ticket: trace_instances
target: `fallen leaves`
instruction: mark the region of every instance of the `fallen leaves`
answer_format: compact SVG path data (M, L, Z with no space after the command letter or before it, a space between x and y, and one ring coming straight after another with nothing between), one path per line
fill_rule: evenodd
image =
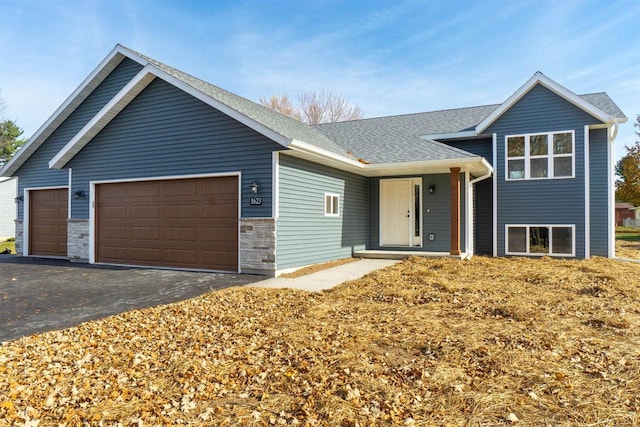
M538 424L637 423L640 406L639 285L638 265L599 259L584 261L501 259L476 258L466 262L415 258L320 294L289 290L232 288L175 304L127 313L62 330L25 338L0 346L0 424L31 425L243 425L383 425Z

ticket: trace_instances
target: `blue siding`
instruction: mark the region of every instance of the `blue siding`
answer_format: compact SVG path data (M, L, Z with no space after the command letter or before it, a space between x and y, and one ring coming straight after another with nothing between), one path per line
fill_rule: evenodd
M482 138L478 139L465 139L443 140L439 141L446 144L477 155L485 158L491 164L493 160L492 147L492 138Z
M591 226L590 230L591 250L591 255L608 257L608 183L607 138L606 129L590 130L590 206Z
M474 253L480 255L491 255L493 250L493 180L495 176L479 182L474 185L474 240L475 244ZM492 165L493 161L492 138L484 138L480 139L442 140L442 142L455 147L483 157Z
M277 269L283 269L343 258L350 257L354 251L365 249L367 229L367 178L289 156L281 154L279 173L279 216L277 224ZM326 192L340 195L340 217L324 217L324 196Z
M503 256L505 252L505 224L575 224L576 240L575 252L577 257L583 257L585 245L584 238L585 233L584 214L585 205L584 184L584 124L598 124L598 120L541 85L537 85L485 131L489 133L497 133L497 154L498 164L494 165L498 184L498 212L497 219L498 255ZM575 178L520 181L505 181L505 135L515 134L557 131L575 130Z
M369 178L369 207L370 213L368 249L379 250L402 250L432 252L449 252L451 235L451 205L450 174L432 174L430 175L421 175L423 204L422 219L422 247L393 247L380 245L380 179L401 177ZM465 182L464 173L460 173L461 203L461 218L460 245L462 252L466 250L464 242L465 230ZM436 191L432 194L427 191L430 185L435 185ZM435 239L430 242L429 237L430 232L435 235Z
M124 59L107 77L59 127L41 146L18 170L15 175L19 176L19 190L21 194L24 188L35 187L68 186L68 171L49 169L48 163L67 142L109 101L142 69L141 65L129 59ZM18 218L23 219L23 206L21 202L18 207Z
M209 174L241 171L242 195L241 208L243 217L272 217L272 152L283 147L228 116L160 79L155 79L79 153L67 165L73 169L73 180L72 191L83 190L88 194L90 181L99 180L128 179L197 174ZM89 218L89 202L87 197L72 201L72 218ZM260 183L261 206L250 206L249 184L254 181Z

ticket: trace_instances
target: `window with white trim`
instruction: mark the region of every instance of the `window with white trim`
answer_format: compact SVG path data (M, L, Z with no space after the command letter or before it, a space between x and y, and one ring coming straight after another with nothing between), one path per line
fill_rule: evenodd
M542 255L565 256L575 256L575 225L506 225L505 253L508 255Z
M565 178L573 178L575 167L574 163L575 143L575 135L574 130L569 131L514 135L505 136L506 168L506 180Z
M339 217L339 195L335 194L325 193L324 197L325 201L325 205L324 214L326 216Z

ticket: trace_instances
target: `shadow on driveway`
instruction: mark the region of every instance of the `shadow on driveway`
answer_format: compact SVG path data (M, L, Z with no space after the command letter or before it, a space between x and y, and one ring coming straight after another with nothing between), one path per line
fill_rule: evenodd
M67 328L89 320L94 320L134 309L145 308L184 300L198 296L212 290L244 285L266 279L262 276L167 270L130 267L81 264L60 260L0 255L0 343L36 333Z

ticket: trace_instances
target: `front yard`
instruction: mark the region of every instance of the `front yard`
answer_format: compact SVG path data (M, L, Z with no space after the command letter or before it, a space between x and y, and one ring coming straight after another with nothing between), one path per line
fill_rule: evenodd
M181 303L127 313L65 330L29 337L0 346L0 424L53 425L110 425L119 420L125 425L435 425L473 425L502 424L543 425L573 424L632 425L640 422L640 265L597 258L587 261L500 259L477 257L470 261L412 259L323 293L238 287L212 293Z

